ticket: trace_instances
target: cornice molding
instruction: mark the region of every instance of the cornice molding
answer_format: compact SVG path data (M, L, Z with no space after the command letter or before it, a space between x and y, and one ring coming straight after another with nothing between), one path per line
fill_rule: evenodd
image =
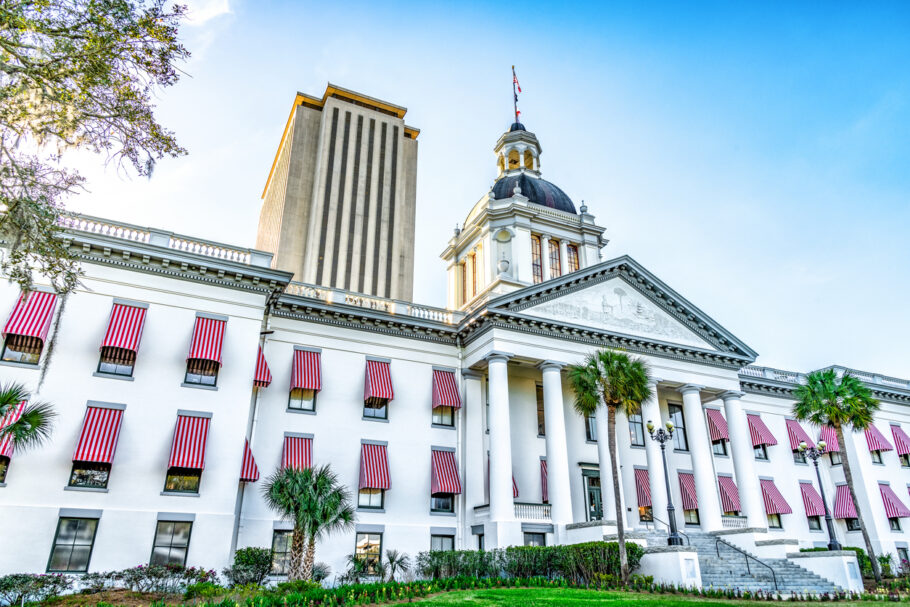
M742 391L747 393L760 395L773 396L793 400L793 393L798 384L740 374L739 378ZM910 405L910 393L903 391L892 391L875 385L863 382L871 390L874 397L879 400L899 404Z

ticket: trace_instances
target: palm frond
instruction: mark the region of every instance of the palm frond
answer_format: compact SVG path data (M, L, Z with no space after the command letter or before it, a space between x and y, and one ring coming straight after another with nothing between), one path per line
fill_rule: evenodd
M15 450L24 451L40 446L49 440L53 429L53 422L57 415L50 403L40 402L26 404L19 418L0 429L0 439L10 438ZM6 406L4 410L0 412L4 415L12 410L21 400L12 406Z

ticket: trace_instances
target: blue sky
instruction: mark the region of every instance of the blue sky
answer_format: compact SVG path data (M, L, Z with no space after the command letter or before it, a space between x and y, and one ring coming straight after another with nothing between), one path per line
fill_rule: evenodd
M518 66L523 121L542 141L541 170L579 205L583 199L607 231L606 259L628 253L759 352L761 364L801 370L836 364L910 378L910 35L910 4L825 2L687 3L326 3L196 0L183 38L194 56L183 68L189 76L158 96L158 115L190 151L187 157L161 162L150 180L129 176L83 153L73 160L89 179L88 191L68 204L74 210L246 246L254 245L262 189L296 90L321 96L327 81L408 107L407 123L419 128L416 301L444 305L445 270L438 257L452 231L496 178L492 146L511 121L511 64Z

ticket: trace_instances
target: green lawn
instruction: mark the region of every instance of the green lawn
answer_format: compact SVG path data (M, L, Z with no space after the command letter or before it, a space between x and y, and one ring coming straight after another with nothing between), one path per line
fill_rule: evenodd
M755 601L740 601L671 595L646 594L554 588L509 588L505 589L489 589L453 592L439 595L430 599L413 602L426 607L458 605L516 607L547 607L555 605L567 605L578 607L612 605L616 607L626 606L647 607L695 607L695 605L710 605L714 607L754 607L761 604ZM837 607L849 607L855 603L838 602ZM794 606L799 603L787 603Z

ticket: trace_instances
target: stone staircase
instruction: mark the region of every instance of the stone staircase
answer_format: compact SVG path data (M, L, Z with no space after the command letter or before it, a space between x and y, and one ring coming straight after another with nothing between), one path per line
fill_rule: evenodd
M721 542L718 557L717 537L702 533L687 533L689 543L698 552L703 588L734 589L745 591L775 592L774 576L776 577L778 591L784 595L796 593L801 594L818 594L839 592L839 588L829 581L783 558L759 558L750 553L753 559L748 559L739 551ZM649 546L665 546L667 537L666 533L650 532L646 538ZM759 560L773 569L774 577L768 568L758 563L755 559Z

